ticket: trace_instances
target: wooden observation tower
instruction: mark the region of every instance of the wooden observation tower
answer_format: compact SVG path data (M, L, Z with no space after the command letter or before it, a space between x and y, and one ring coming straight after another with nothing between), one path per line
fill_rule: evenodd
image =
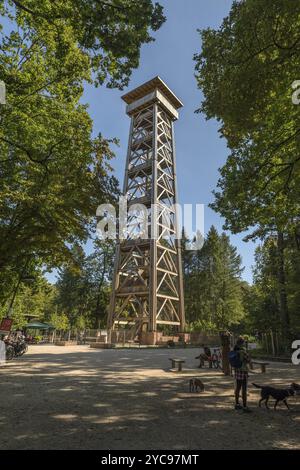
M128 216L126 238L118 240L116 251L115 267L107 329L111 332L127 324L132 334L132 339L139 338L141 343L156 344L156 333L162 325L170 325L175 331L182 332L185 324L181 254L181 245L179 237L176 177L175 148L173 122L178 119L178 109L184 105L158 76L121 97L127 104L126 112L131 119L131 123L123 191L127 199Z

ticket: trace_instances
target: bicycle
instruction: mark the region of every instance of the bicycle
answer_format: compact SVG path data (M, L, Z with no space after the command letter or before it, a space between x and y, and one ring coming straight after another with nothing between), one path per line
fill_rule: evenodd
M15 356L15 351L14 347L9 341L5 341L6 349L6 360L8 361L12 360Z

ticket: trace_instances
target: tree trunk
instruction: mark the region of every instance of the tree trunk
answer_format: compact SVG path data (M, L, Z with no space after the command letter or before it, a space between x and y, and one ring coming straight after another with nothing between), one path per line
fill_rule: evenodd
M230 345L230 334L227 332L220 332L220 336L222 348L222 366L224 375L230 376L231 374L229 359Z
M272 353L274 357L276 355L275 348L274 339L273 332L271 329L270 333L271 339Z
M276 346L277 354L280 354L279 339L278 331L276 331Z
M266 352L269 353L268 338L268 334L266 333L264 334L265 340L265 344Z
M102 275L100 281L98 285L97 296L97 300L96 304L95 315L98 320L98 328L100 329L101 320L100 303L101 291L104 281L106 272L107 258L106 254L104 254L103 266Z
M290 338L290 321L288 307L286 287L286 282L284 256L284 237L283 232L278 232L277 239L277 251L278 255L277 272L278 281L279 289L279 304L281 321L283 337L285 345L287 349Z

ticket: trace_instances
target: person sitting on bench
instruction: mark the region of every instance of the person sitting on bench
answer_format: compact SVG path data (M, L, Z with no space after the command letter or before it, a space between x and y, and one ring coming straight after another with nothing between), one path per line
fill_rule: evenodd
M200 363L198 367L201 368L204 366L204 362L207 361L208 361L209 365L209 368L212 368L212 356L210 348L208 346L204 346L204 353L200 353L195 359L200 359Z

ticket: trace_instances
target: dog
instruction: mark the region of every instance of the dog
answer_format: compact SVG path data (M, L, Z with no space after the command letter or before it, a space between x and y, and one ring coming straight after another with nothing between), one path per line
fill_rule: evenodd
M290 409L287 402L287 399L291 396L295 395L295 391L298 386L300 391L300 386L294 383L292 383L290 387L286 389L280 389L269 386L264 386L253 383L254 386L261 389L261 398L259 401L259 407L261 407L262 402L265 401L265 405L267 409L269 409L268 405L268 401L271 396L274 400L275 398L274 410L276 410L277 406L277 405L281 400L285 404L288 409Z
M300 395L300 385L294 382L291 384L291 388L293 388L295 392L295 395Z
M198 388L202 393L204 390L204 385L202 381L198 378L191 378L189 382L189 386L190 392L198 392Z

